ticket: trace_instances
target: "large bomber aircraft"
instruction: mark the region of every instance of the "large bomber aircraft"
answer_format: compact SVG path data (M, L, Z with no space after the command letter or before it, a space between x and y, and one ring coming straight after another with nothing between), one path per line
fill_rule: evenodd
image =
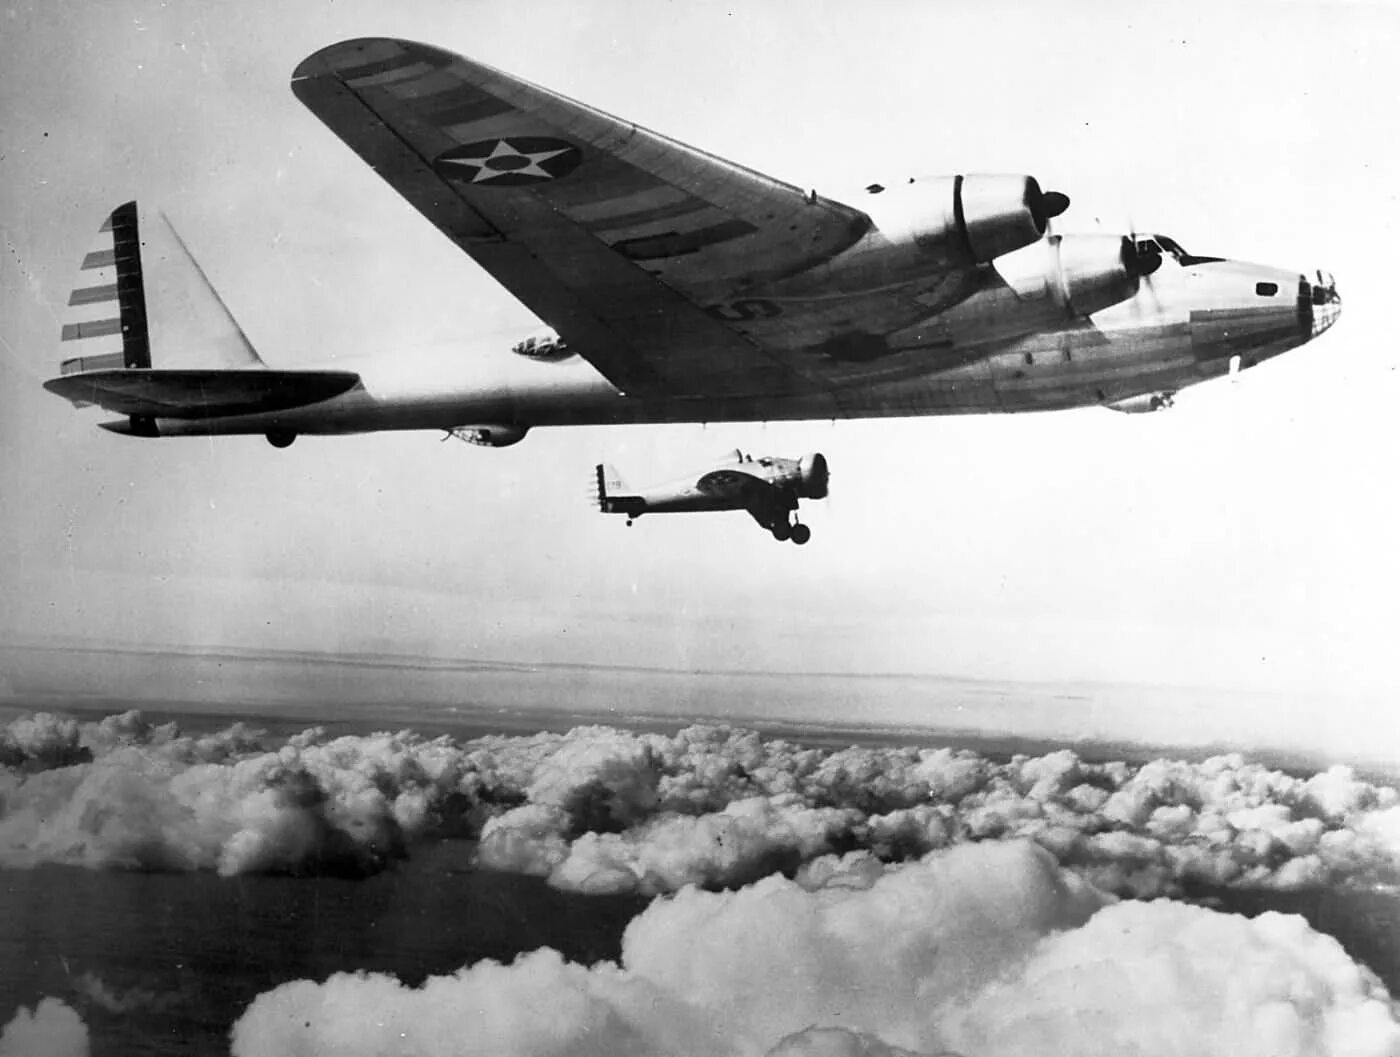
M819 419L1048 410L1100 405L1124 411L1157 411L1187 386L1257 364L1317 337L1336 320L1341 304L1332 278L1193 254L1164 235L1053 235L1046 226L1069 202L1025 175L959 175L868 186L848 203L783 183L447 51L395 39L356 39L328 46L300 63L290 83L297 98L445 235L529 308L547 328L499 350L416 356L399 349L360 368L272 369L264 364L170 227L128 203L112 211L87 257L61 336L68 356L46 388L81 406L94 404L123 417L102 426L138 437L259 433L280 448L302 435L436 428L489 447L514 444L533 427L580 424Z

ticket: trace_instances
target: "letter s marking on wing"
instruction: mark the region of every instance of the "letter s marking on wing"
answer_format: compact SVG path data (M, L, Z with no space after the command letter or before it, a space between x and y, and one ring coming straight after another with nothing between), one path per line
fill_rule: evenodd
M755 298L737 300L731 303L708 306L705 311L714 318L726 322L744 322L756 320L774 318L782 314L782 308L773 301Z

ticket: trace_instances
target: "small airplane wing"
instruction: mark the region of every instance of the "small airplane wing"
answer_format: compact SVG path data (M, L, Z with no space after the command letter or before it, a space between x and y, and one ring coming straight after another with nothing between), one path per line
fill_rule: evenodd
M756 476L737 469L726 468L714 470L703 475L696 481L695 488L708 497L745 501L755 493L768 486L767 482Z
M632 395L716 396L787 393L829 388L832 380L798 368L727 322L725 304L754 284L809 268L851 246L871 228L867 214L754 172L450 52L402 40L371 38L339 42L308 57L295 71L291 85L298 98L427 218L620 388Z

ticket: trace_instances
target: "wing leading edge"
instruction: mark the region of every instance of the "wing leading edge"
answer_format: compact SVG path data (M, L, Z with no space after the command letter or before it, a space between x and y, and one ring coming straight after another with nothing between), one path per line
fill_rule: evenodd
M343 42L314 53L295 70L291 87L299 99L417 209L624 391L638 396L715 397L802 392L829 387L820 377L796 369L731 326L715 308L747 287L810 268L856 243L871 227L865 214L700 151L486 66L427 45L373 37Z

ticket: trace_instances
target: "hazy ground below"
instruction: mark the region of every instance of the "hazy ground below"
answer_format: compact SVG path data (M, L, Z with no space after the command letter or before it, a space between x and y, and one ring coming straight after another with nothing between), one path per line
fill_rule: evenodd
M1144 759L1163 754L1196 759L1218 752L1242 752L1273 767L1312 771L1343 762L1385 782L1400 779L1400 764L1391 735L1394 710L1359 701L1311 702L1279 695L1179 687L974 680L921 674L765 673L335 654L155 651L49 644L0 645L0 711L17 712L49 707L107 713L132 708L211 717L211 723L236 718L342 727L348 732L411 726L418 731L519 733L599 722L666 731L697 721L731 722L812 742L873 744L933 732L947 745L966 744L1008 752L1043 750L1047 740L1070 746L1092 759Z

